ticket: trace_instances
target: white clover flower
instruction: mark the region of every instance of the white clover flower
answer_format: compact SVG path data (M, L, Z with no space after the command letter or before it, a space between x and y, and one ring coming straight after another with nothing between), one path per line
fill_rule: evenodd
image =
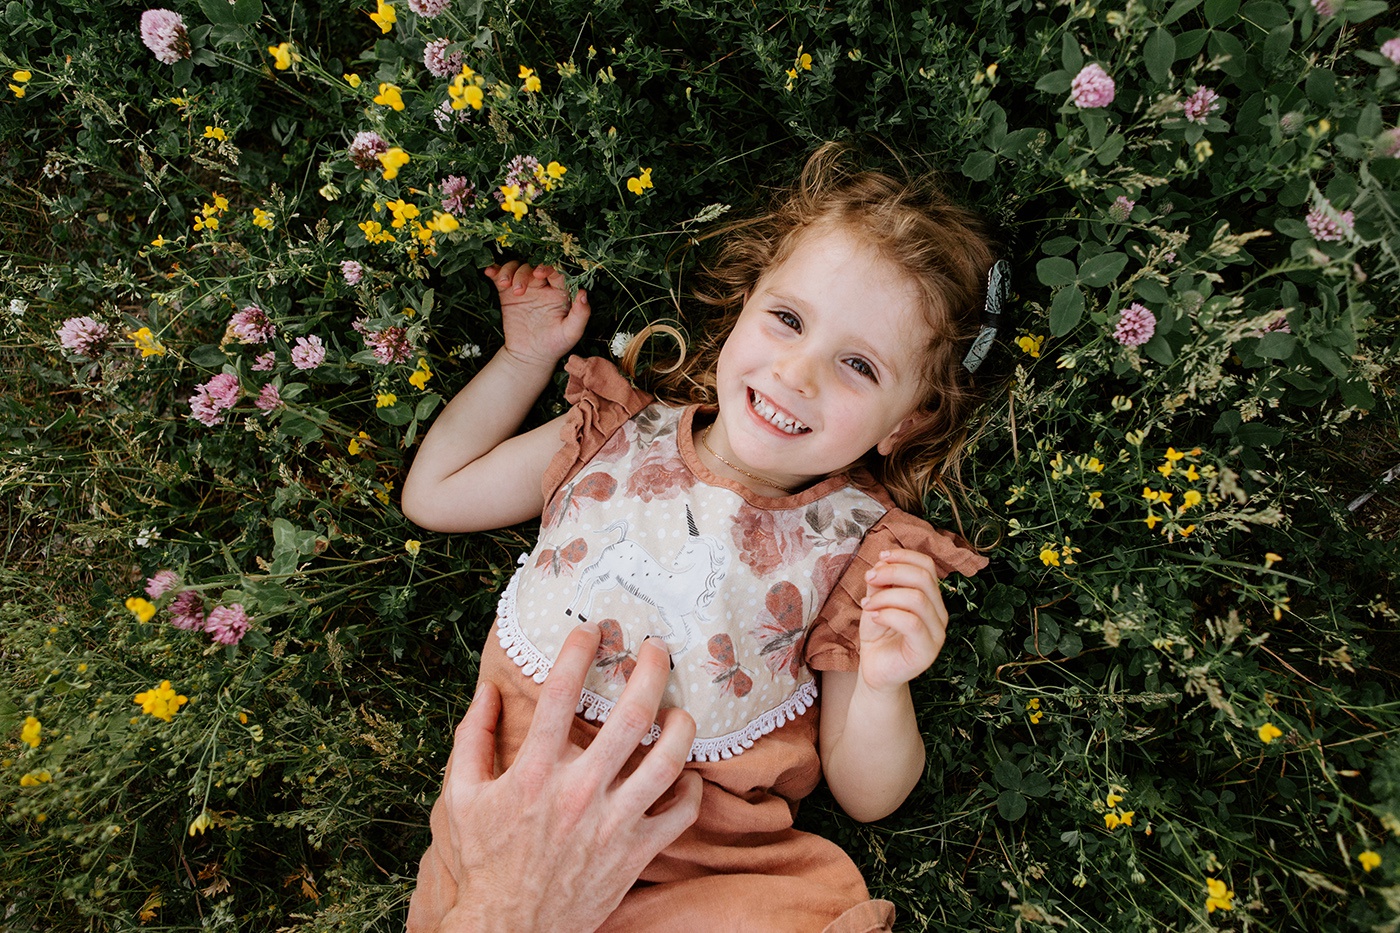
M610 345L610 351L614 357L620 358L624 353L626 348L633 338L633 334L626 332L618 332L612 339Z
M18 298L9 300L9 313L16 317L23 317L29 306L28 302Z
M461 346L454 351L455 355L462 359L476 359L481 357L483 352L479 345L473 343L469 343Z

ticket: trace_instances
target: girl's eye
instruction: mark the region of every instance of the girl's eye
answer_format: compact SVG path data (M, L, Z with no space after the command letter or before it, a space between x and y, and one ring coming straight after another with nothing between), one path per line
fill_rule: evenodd
M857 357L848 359L847 362L855 371L873 381L877 381L874 369L866 360Z
M796 331L801 332L801 320L794 314L785 310L777 310L772 313L781 323Z

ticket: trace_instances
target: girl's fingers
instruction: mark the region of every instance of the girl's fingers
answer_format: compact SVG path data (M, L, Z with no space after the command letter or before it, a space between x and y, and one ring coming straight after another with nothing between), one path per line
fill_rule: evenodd
M920 657L930 657L930 664L940 651L943 641L941 629L937 637L917 614L899 608L885 608L878 610L865 610L872 615L873 623L903 637L912 655Z
M530 282L534 270L529 264L520 264L514 271L511 283L515 294L520 295L524 294Z
M520 263L513 260L502 265L488 267L487 273L500 290L504 290L511 282L516 270Z

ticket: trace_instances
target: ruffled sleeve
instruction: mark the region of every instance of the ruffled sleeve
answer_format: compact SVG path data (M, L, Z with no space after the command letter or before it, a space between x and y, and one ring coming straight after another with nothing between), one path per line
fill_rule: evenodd
M951 532L934 528L926 522L897 509L891 509L866 535L844 574L839 580L813 623L806 640L805 661L814 670L854 671L858 667L860 602L866 593L865 573L877 562L882 551L900 548L918 551L932 556L940 580L955 572L971 577L987 565L988 560L976 552L966 540Z
M570 378L565 390L565 398L572 406L566 417L560 434L563 445L543 474L542 489L546 501L550 501L556 491L594 456L620 427L652 401L652 396L635 388L613 363L602 357L585 358L570 355L564 367Z

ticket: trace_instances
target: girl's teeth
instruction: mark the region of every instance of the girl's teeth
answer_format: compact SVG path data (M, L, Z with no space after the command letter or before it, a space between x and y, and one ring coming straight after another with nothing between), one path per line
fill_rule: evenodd
M752 403L755 411L772 424L787 433L792 434L804 433L809 430L806 426L794 419L787 418L779 414L775 408L763 397L755 391L750 390Z

